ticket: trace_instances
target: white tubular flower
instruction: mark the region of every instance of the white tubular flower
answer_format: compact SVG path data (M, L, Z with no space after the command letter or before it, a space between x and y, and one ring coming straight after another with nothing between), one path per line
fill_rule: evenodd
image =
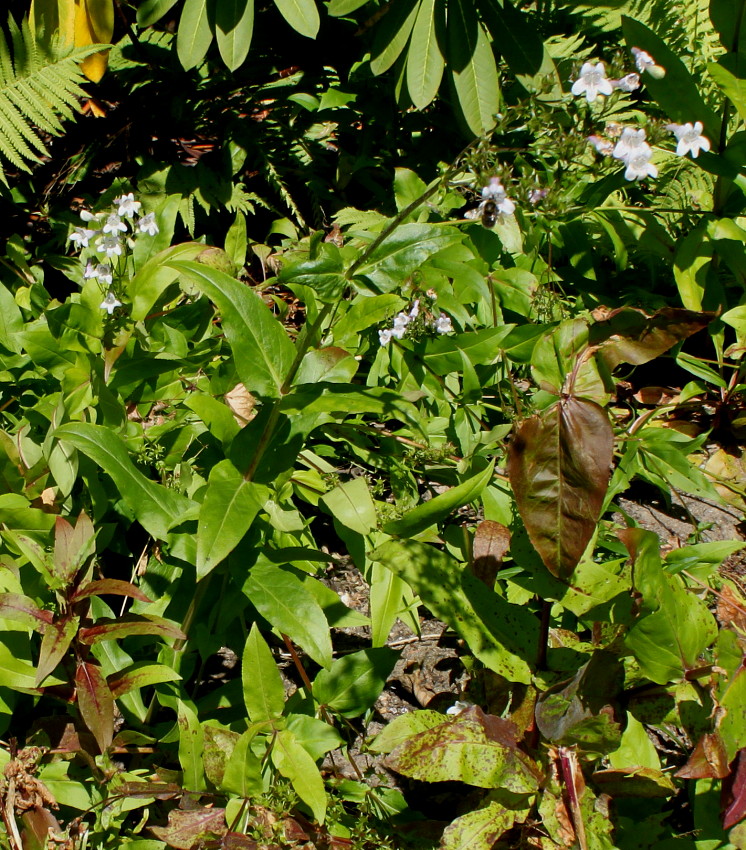
M463 700L458 700L446 710L446 714L450 716L457 716L467 709L473 706L473 703Z
M85 222L97 221L99 216L87 210L84 209L80 211L80 218Z
M106 264L98 264L96 268L96 276L101 284L109 286L113 283L113 276L111 266L105 263Z
M694 159L698 157L700 150L710 151L711 147L710 140L702 134L703 128L703 123L698 121L693 124L687 123L683 125L673 124L669 124L666 128L672 132L676 137L678 141L676 152L678 156L684 156L689 152Z
M450 317L443 314L441 314L435 322L434 326L437 333L442 334L451 333L454 329Z
M151 212L139 219L138 224L138 230L142 233L146 233L151 236L155 236L159 231L158 225L155 220L155 215Z
M587 140L595 149L598 153L604 156L609 156L613 155L614 149L614 144L610 140L594 135L590 135Z
M135 200L133 193L129 193L113 200L113 204L117 206L117 214L121 217L131 218L138 212L141 207L141 203Z
M71 241L79 247L84 248L89 247L89 240L93 237L98 234L98 231L80 227L76 227L67 239Z
M594 102L599 95L611 95L613 91L613 87L611 81L607 79L604 63L600 62L595 64L587 62L582 65L579 77L573 84L571 90L572 94L577 96L585 93L587 101L590 103Z
M420 303L418 298L413 303L412 307L409 313L409 320L411 321L417 318L419 314L419 305Z
M620 79L611 81L614 88L617 88L628 93L634 91L640 87L640 78L638 74L634 73L631 73Z
M113 292L109 291L100 305L100 309L106 310L109 315L111 316L116 308L123 304L118 300Z
M402 339L404 336L406 328L410 321L410 319L408 315L402 312L400 312L394 319L392 331L393 336L398 339Z
M651 163L650 159L652 152L648 147L648 151L640 151L629 157L626 161L625 179L629 181L640 180L646 177L658 177L658 168Z
M389 344L393 336L393 331L390 329L385 329L383 330L379 330L379 341L381 346L385 346Z
M528 195L528 199L531 204L535 205L544 199L548 194L548 190L545 188L534 188L529 191Z
M612 154L615 158L619 159L626 163L633 157L639 155L646 155L649 159L652 151L646 140L646 134L644 129L635 129L632 127L625 127L622 132L621 136L614 148Z
M96 249L105 253L107 258L111 258L114 256L121 256L123 251L121 241L117 236L107 235L99 238L96 243Z
M89 260L86 265L84 272L84 279L98 278L97 266Z
M104 233L108 233L114 236L117 236L119 232L127 232L127 224L121 219L119 215L113 213L108 216L102 230Z
M652 76L657 79L662 79L665 75L665 69L657 64L652 56L647 52L636 47L632 47L631 51L635 59L636 66L640 73L648 72Z
M500 179L496 177L491 177L488 186L483 187L482 192L483 201L493 201L496 205L498 212L504 215L512 215L515 211L515 205L513 201L507 197L506 189L502 186Z

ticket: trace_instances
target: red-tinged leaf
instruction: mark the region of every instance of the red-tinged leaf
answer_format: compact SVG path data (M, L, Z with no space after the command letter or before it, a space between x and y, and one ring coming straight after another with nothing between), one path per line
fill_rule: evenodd
M87 515L82 511L74 527L64 518L58 516L55 521L55 542L53 566L55 576L66 584L71 583L79 569L87 558L93 553L95 544L95 531L91 522Z
M722 795L723 823L724 829L729 830L746 817L746 748L739 751L733 762L731 773L723 780Z
M473 575L493 590L497 573L510 546L511 532L500 523L486 519L478 525L475 532L472 549L472 561L470 568Z
M729 775L730 770L725 746L719 734L715 733L705 733L700 740L684 766L675 773L678 778L689 779L716 778L721 779Z
M54 622L47 627L42 640L35 681L36 687L40 686L43 681L56 667L63 658L78 630L79 618L70 616L65 619Z
M706 327L715 317L715 313L700 313L678 308L664 308L651 315L633 307L624 307L603 314L603 319L592 326L590 342L599 346L599 356L610 371L623 362L633 365L640 365L655 359L674 345Z
M112 741L114 729L114 701L100 667L82 660L78 665L75 678L78 706L81 717L88 728L96 739L102 753L108 748Z
M173 809L168 816L168 825L164 827L151 827L151 831L161 840L178 850L190 850L194 847L201 846L202 841L221 837L226 833L225 810L221 808L200 808L192 810Z
M83 587L76 591L72 597L72 602L76 602L84 598L108 594L113 595L126 596L147 603L152 601L138 588L129 582L115 579L104 579L89 582Z
M124 670L109 676L107 681L111 692L115 699L131 691L150 685L182 679L178 673L165 665L157 664L150 664L146 662L138 662Z
M49 810L39 805L35 805L21 816L23 827L21 831L21 838L23 850L47 850L49 843L49 832L50 828L55 834L60 834L63 830L58 820Z
M440 850L491 850L501 835L513 826L516 816L516 812L506 808L502 803L490 802L487 806L469 812L455 819L444 831L440 845Z
M183 794L183 789L175 783L157 782L123 782L118 785L116 789L117 793L128 797L139 798L153 798L163 800L170 800Z
M606 412L596 402L572 397L563 397L555 404L520 424L515 431L509 450L508 471L519 511L531 540L547 568L558 578L569 579L594 532L608 487L613 455L613 432Z
M569 809L577 840L581 850L587 850L588 846L586 836L585 824L580 804L585 788L585 781L575 751L561 746L557 751L557 755L561 775L569 805Z
M7 619L21 623L37 631L44 632L54 619L51 611L40 609L32 599L21 594L3 593L0 596L0 619Z
M178 640L185 640L186 636L179 628L172 623L159 617L146 615L129 615L116 619L102 618L92 627L80 630L79 638L82 643L92 645L105 640L113 640L135 635L157 635Z
M240 833L229 832L222 838L221 850L260 850L260 845L255 841Z

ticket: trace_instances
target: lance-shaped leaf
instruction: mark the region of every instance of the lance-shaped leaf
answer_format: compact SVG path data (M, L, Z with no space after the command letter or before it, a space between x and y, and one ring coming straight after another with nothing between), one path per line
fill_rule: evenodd
M440 44L444 42L445 28L445 6L442 0L421 0L413 29L407 56L407 88L412 102L417 109L422 109L434 99L440 85L445 64Z
M40 609L33 600L23 594L3 593L0 596L0 619L6 619L18 622L34 630L42 632L52 623L53 617L52 612Z
M254 14L254 0L222 0L216 7L216 17L215 24L217 42L221 57L230 71L235 71L244 61L248 53L253 32Z
M113 740L114 722L114 701L100 667L85 661L78 662L75 680L78 706L82 719L95 738L102 752L106 750Z
M36 675L36 687L40 686L43 681L55 668L64 656L77 632L79 624L79 617L68 617L53 623L46 628L42 641Z
M63 517L57 517L55 523L55 540L53 566L56 576L66 584L70 584L78 570L89 556L93 553L95 546L95 533L92 523L83 510L74 526Z
M178 754L183 773L183 783L186 790L193 791L200 791L205 789L205 776L202 758L204 747L204 734L198 718L191 706L179 700L178 704L177 717L179 732L179 743Z
M115 579L92 580L75 592L71 598L73 603L85 598L103 595L116 595L129 597L149 604L152 600L147 597L141 590L131 583L126 581Z
M256 734L256 730L248 730L239 737L232 752L225 765L221 786L224 789L245 799L263 794L262 766L260 760L253 752L251 748L251 743Z
M114 698L118 698L126 693L149 685L178 680L182 678L178 673L166 665L143 662L136 662L123 670L107 677L109 688Z
M547 567L556 576L565 579L572 574L594 532L609 482L613 453L613 432L606 412L595 402L565 396L549 408L525 421L516 429L509 449L508 472L518 508L532 543Z
M244 699L249 718L253 723L268 722L282 715L285 702L285 693L282 679L270 649L260 632L255 622L247 639L242 660L242 674Z
M428 782L457 781L483 788L499 788L518 794L526 794L537 790L542 775L535 762L518 747L518 729L510 722L483 712L477 706L462 712L455 720L418 733L400 745L384 761L388 767L409 777Z
M327 800L323 781L312 757L300 744L294 734L288 728L277 733L271 753L272 761L279 772L290 781L299 797L309 806L317 822L322 824L325 819Z
M101 641L114 640L135 635L159 635L163 637L178 640L185 640L186 636L178 627L168 620L152 615L129 615L115 619L102 618L92 627L81 629L78 637L82 643L93 645Z

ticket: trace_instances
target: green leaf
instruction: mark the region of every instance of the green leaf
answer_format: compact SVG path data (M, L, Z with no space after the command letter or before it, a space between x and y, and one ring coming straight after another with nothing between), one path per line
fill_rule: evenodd
M24 326L22 314L11 292L5 286L0 284L0 343L10 351L19 352L21 348L14 334L23 331Z
M22 594L10 593L0 593L0 619L8 619L22 624L26 627L43 633L52 623L52 612L40 609L38 605L30 598Z
M206 576L233 551L249 529L254 519L269 495L268 488L250 481L246 481L227 458L214 466L210 472L204 501L200 510L197 533L197 576L198 582Z
M345 745L343 738L337 730L327 722L304 714L290 714L286 721L286 728L293 732L297 740L315 761L323 758L326 753Z
M380 694L398 659L399 653L385 647L365 649L334 660L329 670L320 671L313 683L313 696L321 704L327 706L344 717L357 717L371 707Z
M328 4L328 12L331 16L340 17L351 13L364 5L370 0L331 0Z
M443 0L421 0L412 33L407 58L407 88L412 102L417 109L423 109L434 99L440 85L445 64L439 41L443 42L445 26L445 8Z
M208 8L211 0L185 0L179 23L177 38L177 55L182 66L186 71L200 64L206 55L213 36L209 20Z
M36 668L25 658L20 658L17 645L10 640L11 635L7 633L0 643L0 686L16 690L34 692L36 688ZM56 685L68 684L68 681L49 675L44 686L49 687Z
M276 6L290 26L302 35L313 39L317 35L320 23L320 19L315 0L274 0Z
M735 107L742 119L746 119L746 81L743 77L745 67L743 58L730 54L719 58L717 62L708 63L707 68L710 75L715 81L722 91Z
M107 677L107 681L112 695L115 699L131 691L140 689L147 686L161 683L181 680L181 676L176 671L165 665L145 662L135 662L124 669Z
M99 666L85 661L78 661L75 679L78 707L82 719L95 738L102 753L106 751L113 740L114 724L114 700Z
M131 314L134 321L141 321L145 320L158 299L169 286L175 282L178 277L178 271L171 267L168 263L173 260L192 260L206 249L202 243L189 242L167 248L153 257L137 272L128 285L128 292L132 305L132 310Z
M384 646L387 641L392 627L397 617L407 609L412 601L413 594L406 582L393 572L387 569L381 563L373 562L372 569L370 593L371 642L374 647Z
M72 444L99 465L113 480L124 500L137 519L149 534L163 542L167 539L170 526L174 525L192 504L189 500L170 489L151 481L135 468L121 439L107 427L85 423L67 423L53 432L56 438Z
M385 72L394 64L401 54L410 37L417 15L419 7L419 0L399 0L389 8L380 24L377 28L371 52L371 72L377 76Z
M286 284L291 288L295 285L308 286L322 303L337 303L349 284L345 274L344 264L339 248L331 243L322 243L318 254L312 259L305 259L301 261L284 265L278 276L278 280Z
M436 727L451 722L449 717L439 712L425 709L427 710L418 710L394 717L373 740L369 746L370 751L377 753L388 753L410 738L419 733Z
M183 774L183 786L186 791L202 791L206 789L204 769L202 758L204 747L204 734L196 714L190 706L179 699L177 710L177 717L179 732L179 740L178 755Z
M215 33L220 55L229 70L234 71L242 65L248 55L253 31L254 17L254 0L219 0L216 7L215 24ZM246 222L242 212L238 212L236 220L240 219ZM240 262L236 263L239 267L243 265L243 258Z
M516 817L516 812L508 809L501 802L490 802L486 806L471 811L456 818L444 831L440 845L440 850L492 850L497 841L504 832L512 827Z
M455 0L449 7L448 46L448 58L460 108L469 128L474 135L481 136L494 127L496 114L500 106L500 93L498 72L491 44L474 10L473 3L468 0Z
M282 715L285 702L284 686L274 658L256 623L254 623L247 639L242 660L242 676L244 700L249 718L252 723L258 723L272 721Z
M260 564L253 567L245 586L245 592L260 613L276 629L301 646L310 657L323 667L330 668L332 661L332 648L328 624L321 608L299 579L289 572L270 564Z
M233 350L237 373L248 391L259 395L276 398L280 396L282 387L295 355L295 349L282 326L253 290L224 273L194 262L175 262L171 265L183 274L216 305L221 314L224 330Z
M513 682L530 683L538 644L538 623L534 616L523 607L510 604L469 573L459 568L449 555L430 546L407 540L387 542L372 553L371 558L378 561L404 579L420 597L434 615L448 624L467 642L470 651L489 668Z
M146 27L150 26L161 18L176 4L177 0L144 0L137 8L137 14L136 18L138 26L142 27Z
M411 537L420 533L436 523L443 521L455 510L476 500L491 480L494 472L494 461L483 470L465 481L430 500L419 505L400 519L387 523L383 530L388 534L404 537Z
M244 265L246 261L246 255L248 247L246 215L239 210L236 213L234 220L229 229L226 235L225 246L225 251L228 255L237 269L241 269ZM253 2L253 0L248 0L248 2Z
M236 743L232 753L226 763L221 785L221 789L245 799L261 795L264 790L261 763L250 747L256 734L256 730L248 730L242 734Z
M607 413L595 402L568 396L522 423L515 431L509 450L508 471L517 506L532 542L546 566L556 577L567 578L572 574L595 531L608 486L613 455L614 436Z
M314 761L310 755L298 742L294 734L288 728L277 733L271 753L272 760L279 773L289 780L298 795L309 807L316 821L320 824L324 823L327 802L324 784Z
M364 536L370 533L377 525L376 513L367 482L364 478L359 477L338 485L319 500L340 525Z
M643 73L641 80L651 95L660 105L671 121L682 124L701 120L705 128L705 133L713 143L719 138L719 119L706 105L700 93L700 87L679 57L670 50L662 39L646 26L630 17L622 16L622 25L625 38L629 48L636 47L643 50L653 57L656 64L664 68L666 72L664 79L657 79L648 72Z

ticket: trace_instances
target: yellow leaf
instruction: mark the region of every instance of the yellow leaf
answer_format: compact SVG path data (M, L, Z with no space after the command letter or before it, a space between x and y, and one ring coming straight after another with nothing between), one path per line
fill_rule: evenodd
M76 5L76 0L32 0L29 13L29 23L36 36L49 41L55 32L59 32L60 43L61 47L71 47L74 43L74 28Z
M110 43L112 38L114 26L114 15L113 0L74 0L75 6L74 43L76 47L80 47L100 43ZM87 57L81 64L81 69L87 78L94 82L98 82L105 72L108 64L108 50L104 50Z

